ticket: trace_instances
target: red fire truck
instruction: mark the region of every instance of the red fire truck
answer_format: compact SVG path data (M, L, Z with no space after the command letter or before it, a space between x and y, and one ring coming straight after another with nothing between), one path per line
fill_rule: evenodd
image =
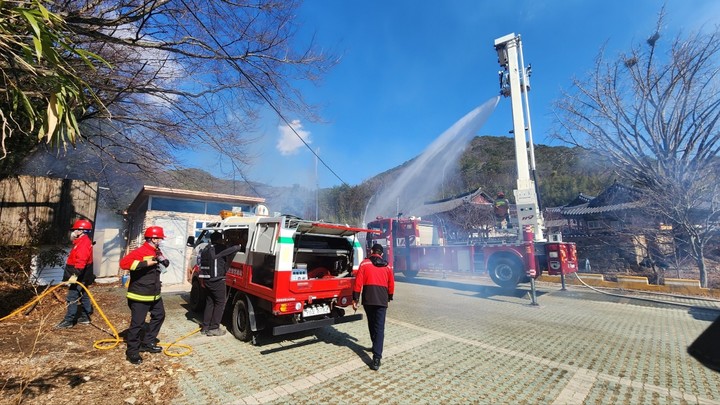
M229 328L235 337L244 341L254 340L256 332L271 327L274 336L362 319L362 314L345 315L344 307L351 305L354 274L363 258L363 248L357 238L357 233L366 233L369 229L304 220L293 216L229 215L218 222L208 224L197 238L189 236L187 244L194 249L187 275L192 284L190 305L193 310L200 311L204 305L204 292L198 279L199 271L200 253L214 232L221 232L228 245L240 245L244 248L234 255L226 276L228 299L227 313L231 314Z
M520 35L510 34L494 40L500 67L500 94L511 99L517 170L517 187L514 191L516 204L515 217L512 221L515 232L510 238L505 230L502 235L476 244L452 245L446 243L442 228L419 218L379 218L368 223L367 227L379 233L368 233L366 240L368 248L376 242L385 247L386 258L396 271L413 278L420 270L439 269L472 272L487 271L494 282L503 288L512 288L545 272L551 275L566 274L577 271L577 256L575 244L562 241L561 234L551 235L550 242L545 238L543 217L538 200L535 179L535 163L527 93L530 89L529 80L529 68L524 68Z
M450 244L442 237L443 233L442 227L436 226L432 221L412 218L377 218L366 226L379 232L366 236L367 249L376 242L384 247L384 256L393 267L395 272L401 272L407 277L411 278L416 276L420 270L456 271L470 273L479 273L487 271L494 283L505 288L513 288L522 282L528 282L531 274L535 273L535 278L544 272L551 275L567 274L577 271L577 258L575 244L566 242L535 241L532 231L523 232L523 240L518 241L500 237L491 238L472 244Z

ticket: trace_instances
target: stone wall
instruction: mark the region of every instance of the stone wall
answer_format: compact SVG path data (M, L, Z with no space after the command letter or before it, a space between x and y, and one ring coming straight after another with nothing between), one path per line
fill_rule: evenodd
M625 236L595 235L588 235L584 236L563 236L564 241L576 243L579 263L581 271L582 271L588 258L593 273L626 273L630 274L634 272L643 271L638 264L642 258L638 253L635 241L630 237Z

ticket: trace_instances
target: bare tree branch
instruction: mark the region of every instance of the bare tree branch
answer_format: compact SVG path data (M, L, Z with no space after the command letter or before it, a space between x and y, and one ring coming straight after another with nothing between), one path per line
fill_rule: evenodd
M698 265L702 285L707 286L704 257L707 244L718 237L720 218L718 186L720 167L720 128L718 124L720 119L720 32L718 28L708 33L696 33L686 38L678 36L671 41L666 52L660 35L663 13L661 12L656 32L643 44L633 46L630 52L610 61L601 53L597 59L594 72L584 81L573 80L573 91L568 91L556 105L561 123L557 137L571 144L591 149L610 160L621 177L632 185L642 190L648 197L645 214L673 227L675 238L681 240Z
M89 84L102 104L91 104L75 113L81 129L81 139L90 147L98 150L103 161L131 165L151 175L160 168L182 168L187 162L182 161L180 152L185 150L206 151L230 161L234 171L239 172L252 161L246 147L255 139L248 135L255 127L260 111L268 100L287 113L293 113L310 120L318 120L317 109L304 100L297 87L300 81L316 82L338 61L317 48L312 42L303 44L298 41L295 17L296 2L280 0L239 1L219 0L90 0L79 1L53 0L51 10L64 18L67 27L65 34L76 48L92 52L107 61L107 65L96 63L93 68L70 54L67 62Z

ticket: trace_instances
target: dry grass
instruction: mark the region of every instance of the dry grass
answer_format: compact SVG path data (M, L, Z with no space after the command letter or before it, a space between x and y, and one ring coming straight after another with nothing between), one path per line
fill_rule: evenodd
M117 347L109 350L101 350L93 348L93 342L113 337L101 317L94 316L92 325L78 325L71 329L57 330L52 328L64 317L65 304L50 294L43 299L28 315L19 314L0 322L0 403L6 404L37 403L68 404L87 403L106 403L111 404L134 403L140 404L153 403L159 404L170 403L177 390L174 374L179 371L179 365L162 354L145 357L143 365L135 366L127 362L124 355L125 344L121 342ZM129 321L129 313L122 289L116 285L96 285L90 288L93 296L118 331L124 331ZM27 303L33 296L32 292L11 283L0 283L0 301L3 305L0 317L6 316L13 310ZM64 299L65 287L60 287L58 295Z

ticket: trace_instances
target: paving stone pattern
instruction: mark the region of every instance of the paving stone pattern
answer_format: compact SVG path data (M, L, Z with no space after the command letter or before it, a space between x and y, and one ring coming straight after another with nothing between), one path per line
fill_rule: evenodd
M258 347L237 340L230 334L220 337L193 336L183 341L193 347L193 354L172 359L191 371L180 374L181 391L172 402L179 404L216 403L238 404L359 403L367 404L408 403L619 404L657 403L680 404L687 403L720 404L720 374L707 369L686 354L686 348L720 313L720 305L714 301L675 299L674 306L611 296L574 286L562 292L557 285L538 283L538 306L532 306L526 289L508 294L477 279L446 281L419 278L412 282L398 280L395 298L388 312L384 358L379 372L368 369L371 354L364 349L371 345L365 320L279 338L263 335ZM160 338L171 341L196 327L197 316L184 309L186 294L165 295L168 316ZM651 297L668 301L669 297Z

